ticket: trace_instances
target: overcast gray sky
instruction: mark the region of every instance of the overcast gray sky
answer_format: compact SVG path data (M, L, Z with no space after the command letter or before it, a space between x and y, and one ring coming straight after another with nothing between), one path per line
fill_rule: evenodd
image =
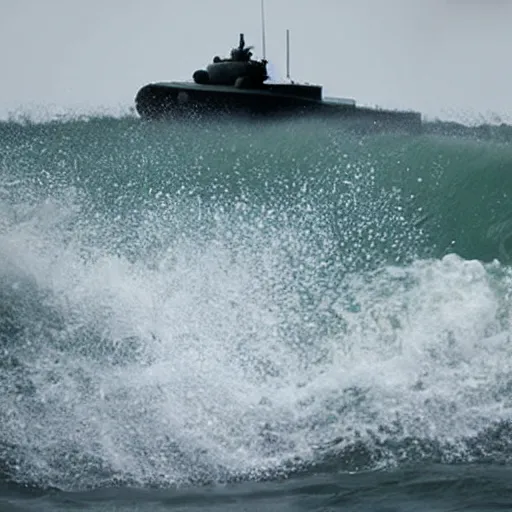
M267 56L276 79L285 77L285 30L289 27L291 35L291 73L295 80L323 84L326 96L353 97L358 103L393 108L410 108L444 118L481 115L488 119L494 114L512 122L512 0L265 0L266 16ZM0 0L0 65L1 73L0 118L6 118L9 112L64 111L96 112L104 108L114 111L128 110L139 87L151 81L191 79L192 73L210 62L214 55L227 55L232 47L237 45L239 32L244 32L247 44L255 45L255 56L261 55L260 0L19 0Z

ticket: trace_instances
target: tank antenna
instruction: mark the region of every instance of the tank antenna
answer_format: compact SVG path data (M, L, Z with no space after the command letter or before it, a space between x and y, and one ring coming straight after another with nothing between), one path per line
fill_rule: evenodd
M289 33L289 29L287 29L286 32L286 61L287 79L291 81L290 74L290 46Z
M266 54L265 33L265 17L264 4L264 0L261 0L261 15L262 35L262 45L263 59L266 60Z

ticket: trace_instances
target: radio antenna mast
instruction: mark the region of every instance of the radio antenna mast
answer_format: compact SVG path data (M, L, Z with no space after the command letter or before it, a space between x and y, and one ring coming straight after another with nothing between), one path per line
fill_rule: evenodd
M265 17L264 4L264 0L261 0L261 15L262 35L262 45L263 59L266 60L266 56L265 31Z
M287 29L286 32L286 63L287 79L291 81L290 74L290 46L289 29Z

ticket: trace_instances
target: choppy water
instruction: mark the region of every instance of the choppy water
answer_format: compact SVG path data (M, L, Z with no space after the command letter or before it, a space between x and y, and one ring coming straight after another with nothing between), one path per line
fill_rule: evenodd
M297 123L179 125L103 118L37 124L12 122L0 124L0 510L196 510L461 510L503 510L512 506L511 298L512 290L512 151L507 127L481 129L469 135L444 124L430 125L424 135L354 133L314 120Z

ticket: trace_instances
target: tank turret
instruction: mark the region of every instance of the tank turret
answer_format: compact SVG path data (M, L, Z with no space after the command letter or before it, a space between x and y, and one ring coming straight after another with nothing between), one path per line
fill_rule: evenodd
M252 46L245 47L244 33L240 34L239 46L231 50L230 57L225 59L215 56L212 63L208 65L206 70L198 70L192 75L195 83L203 85L226 85L247 88L259 88L268 78L266 66L267 60L252 60Z

